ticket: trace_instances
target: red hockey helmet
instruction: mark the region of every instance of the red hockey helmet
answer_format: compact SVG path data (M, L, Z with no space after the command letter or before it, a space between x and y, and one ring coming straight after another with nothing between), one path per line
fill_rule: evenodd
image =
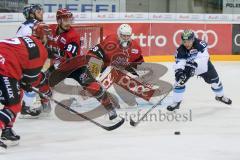
M65 9L58 9L56 15L56 20L58 21L60 19L64 19L68 18L73 19L73 16L72 12L64 8Z
M33 28L33 33L31 34L41 40L45 37L43 36L49 36L51 33L51 29L48 27L50 26L42 22L38 22L40 23L35 24Z

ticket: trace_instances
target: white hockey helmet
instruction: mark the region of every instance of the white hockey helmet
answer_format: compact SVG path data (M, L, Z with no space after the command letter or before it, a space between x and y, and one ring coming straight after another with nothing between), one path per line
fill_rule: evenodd
M118 27L117 34L121 44L123 47L127 47L129 42L130 42L132 33L132 29L130 25L126 24L122 24Z

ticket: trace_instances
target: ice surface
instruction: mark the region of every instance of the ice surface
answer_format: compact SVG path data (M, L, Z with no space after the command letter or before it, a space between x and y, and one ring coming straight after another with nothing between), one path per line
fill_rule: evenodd
M209 85L205 84L203 80L195 77L191 79L187 85L185 97L184 101L178 114L192 114L192 122L189 118L186 122L166 121L142 122L135 128L129 125L129 120L118 129L110 132L102 129L88 122L65 122L60 120L52 113L50 117L45 117L38 119L31 120L17 119L15 126L16 132L21 135L21 141L19 146L9 148L6 154L0 155L0 160L97 160L151 160L155 159L162 160L240 160L240 100L239 95L240 87L239 83L240 77L240 62L214 62L216 68L223 83L226 95L232 98L233 104L229 107L216 101ZM162 78L171 82L173 81L173 73L170 63L161 63L169 67L169 72ZM151 112L158 115L160 108L162 113L168 113L163 105ZM182 135L174 135L174 131L180 131ZM125 115L127 109L117 112ZM128 112L135 113L134 109ZM141 112L145 112L144 108Z

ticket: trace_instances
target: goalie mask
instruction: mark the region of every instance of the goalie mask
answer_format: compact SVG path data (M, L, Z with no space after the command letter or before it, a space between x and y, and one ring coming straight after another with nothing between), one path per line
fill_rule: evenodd
M124 48L128 47L128 44L129 46L131 40L132 30L131 26L127 24L124 24L120 25L117 31L118 37L120 41L121 46Z

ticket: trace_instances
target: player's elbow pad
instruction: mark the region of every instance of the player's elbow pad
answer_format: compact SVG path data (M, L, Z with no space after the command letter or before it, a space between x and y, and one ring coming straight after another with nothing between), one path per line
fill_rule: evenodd
M102 49L100 45L96 45L96 46L92 48L89 52L93 55L100 59L104 60L105 58L105 53L103 49Z
M32 84L32 86L39 88L40 87L46 84L47 84L47 78L45 74L45 73L42 72L38 75L37 80L35 80Z
M38 79L39 74L41 71L42 67L38 67L40 68L30 69L24 69L23 71L23 75L21 80L26 83L32 83Z

